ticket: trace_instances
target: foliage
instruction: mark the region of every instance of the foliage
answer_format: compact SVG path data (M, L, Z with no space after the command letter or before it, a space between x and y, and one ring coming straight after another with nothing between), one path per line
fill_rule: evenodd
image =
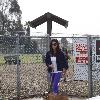
M1 0L0 5L0 25L2 26L1 30L2 29L0 33L0 35L1 35L16 36L14 35L19 34L19 36L24 35L25 35L25 32L22 31L24 31L23 26L21 22L21 16L22 12L19 5L17 0ZM26 46L23 47L25 47L24 50L25 48L25 53L27 53L38 52L36 51L37 49L37 44L34 40L33 42L30 38L24 38L24 39L19 41L21 46L21 44ZM2 43L0 43L2 47L3 46L5 48L9 48L11 53L12 50L10 49L12 45L11 43L11 42L15 44L12 44L14 45L13 50L15 47L16 43L16 39L14 40L13 41L12 37L6 37L3 39L0 38L0 41L2 41ZM27 33L26 35L30 36L30 28L28 23L26 23L27 25L27 30L26 28Z
M8 34L6 35L14 35L16 31L23 31L23 26L21 22L21 17L22 11L21 13L20 6L18 4L17 0L1 0L0 5L0 16L1 14L0 19L0 24L2 28L1 29L1 30L0 34L4 35Z
M22 56L22 53L19 57L19 58L21 61L21 63L27 63L25 64L30 63L43 63L43 59L41 54L23 54ZM6 56L2 54L1 56L0 54L0 64L5 64L5 61L4 56Z
M25 53L28 54L35 53L39 52L37 48L37 42L35 41L31 41L29 42L25 42Z
M21 13L20 6L18 4L17 0L12 0L11 2L11 6L9 10L10 14L14 14L13 13L21 15L22 11Z
M68 42L66 38L67 37L63 37L62 39L61 37L61 42L64 47L66 48L68 46Z

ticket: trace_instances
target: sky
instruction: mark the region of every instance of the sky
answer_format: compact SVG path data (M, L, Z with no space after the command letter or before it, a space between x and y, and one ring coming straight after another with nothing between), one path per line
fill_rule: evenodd
M53 21L52 30L52 35L64 36L73 35L81 35L86 34L95 35L99 35L100 33L100 0L18 0L18 2L22 11L22 22L24 25L25 21L31 21L48 12L49 12L66 20L70 22L69 23L67 29L64 27L54 22ZM31 35L37 34L35 33L37 32L43 32L41 33L46 34L47 30L47 24L45 23L35 28L37 29L31 28Z

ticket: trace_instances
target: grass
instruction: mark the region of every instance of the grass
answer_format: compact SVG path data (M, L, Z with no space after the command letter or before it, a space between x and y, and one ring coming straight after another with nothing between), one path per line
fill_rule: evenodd
M42 63L43 62L42 55L40 54L22 54L24 55L20 55L19 58L20 59L22 63Z
M4 64L5 63L4 56L5 55L0 55L0 64Z
M42 63L43 62L42 55L40 54L22 54L19 56L19 60L20 59L22 63ZM4 64L5 62L4 55L2 55L4 54L0 55L0 64Z
M42 54L21 54L19 57L19 58L21 61L21 63L43 63L43 59ZM6 56L2 54L1 56L0 54L0 64L4 64L5 62L4 56ZM74 59L71 55L70 58L68 61L69 63L73 63L75 58Z

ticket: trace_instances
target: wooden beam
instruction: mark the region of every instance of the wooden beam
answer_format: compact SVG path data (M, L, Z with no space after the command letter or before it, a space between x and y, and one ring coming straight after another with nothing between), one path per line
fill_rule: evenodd
M52 21L51 20L47 20L47 35L48 33L51 37L52 29Z

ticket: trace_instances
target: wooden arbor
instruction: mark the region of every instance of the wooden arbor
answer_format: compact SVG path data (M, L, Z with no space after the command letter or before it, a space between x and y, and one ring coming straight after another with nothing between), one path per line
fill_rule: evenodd
M39 17L34 20L29 22L30 26L33 28L35 28L40 25L47 21L47 35L48 33L51 37L52 27L52 21L53 21L65 27L66 29L68 26L68 21L65 20L59 17L48 12L43 15Z

